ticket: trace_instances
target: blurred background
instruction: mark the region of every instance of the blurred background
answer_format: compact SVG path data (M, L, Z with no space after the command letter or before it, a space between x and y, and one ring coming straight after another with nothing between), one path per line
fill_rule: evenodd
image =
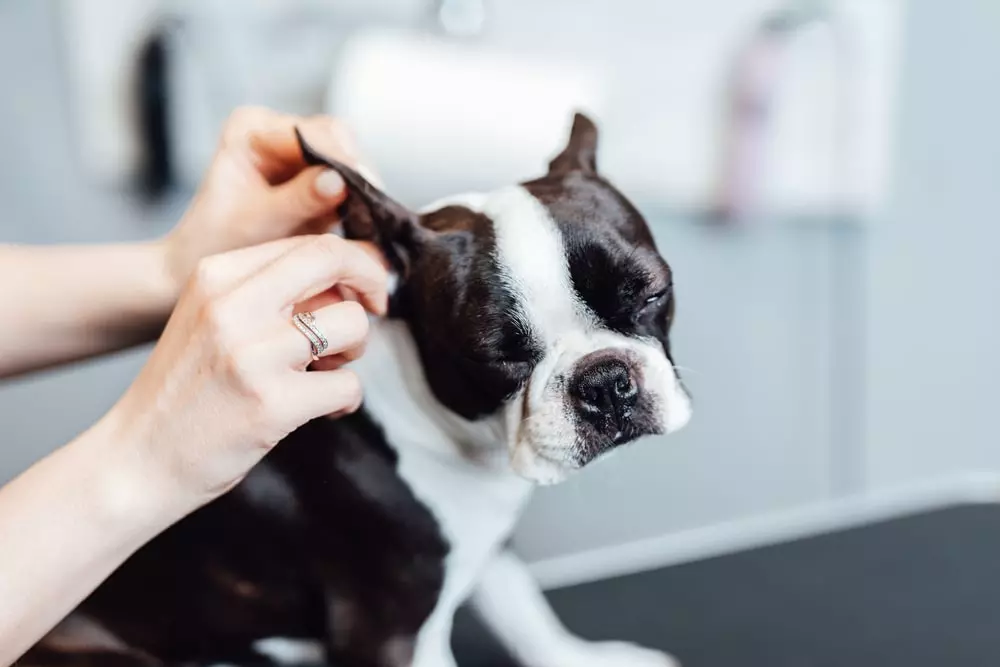
M565 138L572 109L586 108L602 127L601 168L644 212L675 271L679 305L673 347L695 399L695 420L676 437L643 441L561 486L539 492L517 534L516 545L548 586L569 584L691 559L907 509L1000 496L1000 443L995 435L1000 322L996 293L1000 272L997 170L1000 159L1000 6L989 0L832 0L821 2L758 0L242 0L1 0L0 5L0 241L34 243L117 241L161 235L176 221L215 146L218 128L234 106L255 102L297 113L330 113L346 117L392 193L415 206L446 194L499 186L538 175ZM111 405L143 362L146 349L0 387L0 483L76 434Z

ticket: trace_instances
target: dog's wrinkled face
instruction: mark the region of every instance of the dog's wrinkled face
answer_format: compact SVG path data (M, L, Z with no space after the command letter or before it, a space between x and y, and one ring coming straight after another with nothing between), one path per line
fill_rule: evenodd
M348 235L378 239L402 278L393 300L393 314L407 320L419 351L428 383L440 403L466 420L501 418L504 423L514 470L538 483L554 483L610 450L644 435L677 431L691 418L690 401L673 367L668 337L675 306L671 269L657 251L647 225L635 208L596 171L597 131L590 119L577 115L567 148L553 161L545 177L485 195L472 195L437 204L421 215L411 213L363 182L344 176L351 188Z

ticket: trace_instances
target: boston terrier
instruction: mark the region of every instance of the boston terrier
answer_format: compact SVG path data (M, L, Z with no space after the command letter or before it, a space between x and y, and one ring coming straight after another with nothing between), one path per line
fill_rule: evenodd
M374 324L366 354L356 365L366 391L363 409L349 418L313 420L283 441L233 491L179 522L134 555L21 662L25 667L83 666L334 665L338 667L455 667L449 643L453 614L467 600L517 661L527 667L666 667L675 663L664 653L622 643L591 643L573 636L559 623L525 565L505 546L535 484L556 483L608 452L646 435L673 433L692 415L689 397L674 367L668 338L675 310L672 274L639 211L597 171L598 132L592 120L577 114L567 146L541 178L488 193L454 197L413 213L353 171L302 146L308 161L337 169L348 185L344 235L377 241L397 277L388 318Z

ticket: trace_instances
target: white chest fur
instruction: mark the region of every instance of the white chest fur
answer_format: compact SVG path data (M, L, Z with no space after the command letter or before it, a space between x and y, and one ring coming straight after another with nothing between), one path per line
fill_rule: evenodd
M441 406L431 393L424 376L414 343L404 324L397 321L379 321L373 324L366 353L353 367L360 375L365 389L365 409L383 426L388 442L399 454L399 473L416 495L434 514L451 548L447 563L445 587L431 623L450 623L450 616L466 597L491 556L509 535L530 495L532 485L514 474L510 469L501 419L472 423L458 417Z

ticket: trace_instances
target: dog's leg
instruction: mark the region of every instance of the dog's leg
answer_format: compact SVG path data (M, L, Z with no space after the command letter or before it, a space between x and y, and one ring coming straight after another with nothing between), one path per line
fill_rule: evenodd
M429 637L422 642L412 662L412 667L457 667L450 645L450 635L438 635L440 636Z
M473 605L480 616L513 657L526 667L677 667L676 661L666 654L626 643L612 642L588 642L572 635L557 618L525 564L510 552L503 552L496 557L487 568L472 598Z
M412 667L457 667L451 648L451 639L454 610L451 605L439 605L438 609L434 612L421 629L417 639Z
M386 625L379 613L365 614L341 601L333 603L326 649L328 661L337 667L456 667L450 647L452 617L437 609L417 631L404 630L396 631Z

